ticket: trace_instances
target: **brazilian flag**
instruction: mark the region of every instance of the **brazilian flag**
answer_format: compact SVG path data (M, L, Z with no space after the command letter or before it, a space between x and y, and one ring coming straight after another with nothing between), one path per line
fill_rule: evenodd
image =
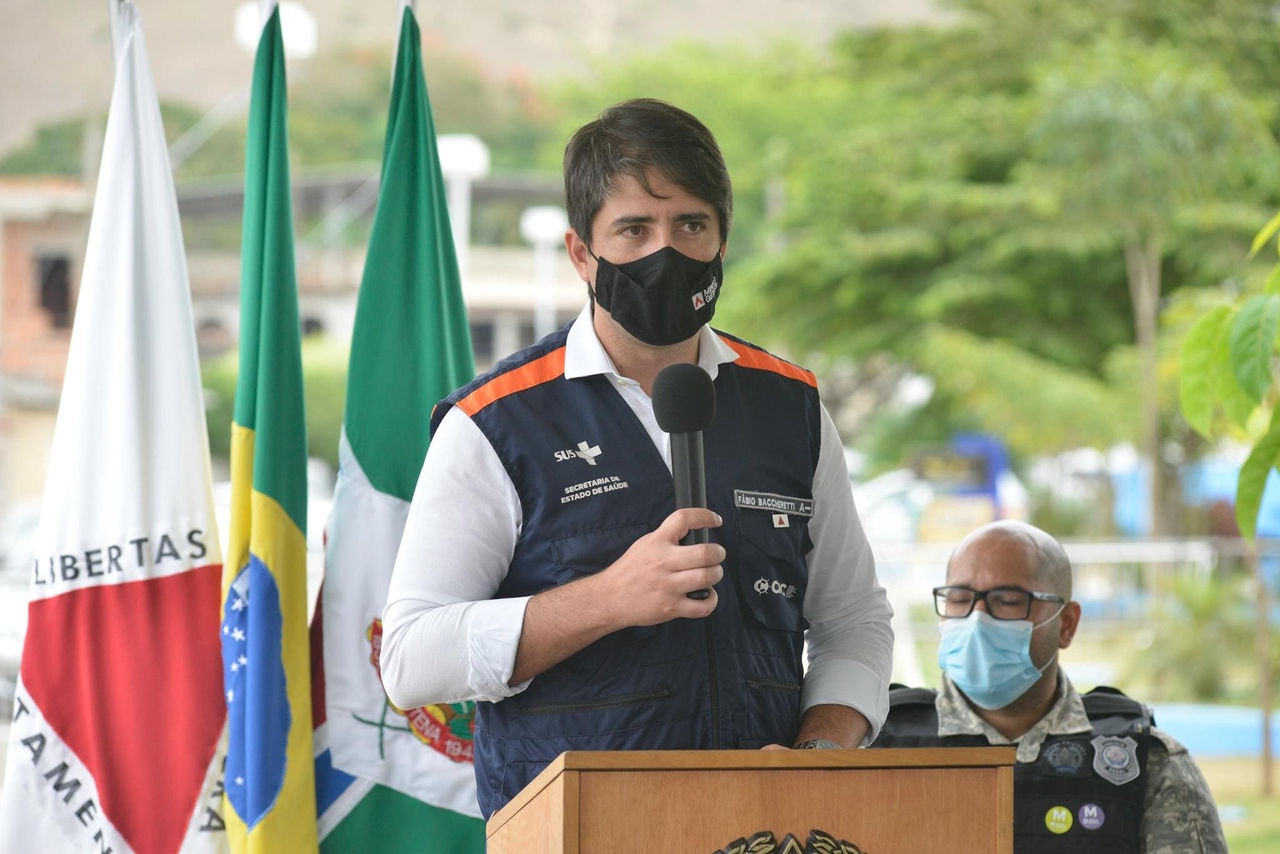
M228 752L224 783L228 841L235 852L304 852L317 850L310 688L305 526L307 505L306 440L287 137L285 59L278 5L263 27L255 60L247 138L243 227L239 361L231 453L232 515L222 588L222 647L228 719Z

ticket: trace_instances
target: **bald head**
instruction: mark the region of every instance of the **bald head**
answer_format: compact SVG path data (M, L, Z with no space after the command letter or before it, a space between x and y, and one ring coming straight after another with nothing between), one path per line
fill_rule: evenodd
M962 568L967 576L978 566L989 577L985 586L1013 585L1056 594L1070 602L1072 595L1072 576L1070 563L1065 551L1057 540L1039 528L1019 520L1000 520L977 528L960 542L948 560L947 583L956 583L955 573Z
M983 598L958 596L957 603L970 605L968 614L993 617L1005 620L1022 620L1032 624L1027 649L1031 664L1041 675L1012 699L1006 691L977 695L988 687L984 677L995 674L995 668L979 666L976 674L968 665L966 648L954 646L978 635L957 624L945 600L938 598L943 631L938 659L945 673L966 697L976 714L1012 741L1016 741L1048 713L1059 695L1058 652L1070 645L1079 626L1082 607L1071 599L1071 566L1062 545L1044 531L1025 522L1005 520L982 526L964 538L953 552L947 566L947 587L967 587ZM988 594L1000 588L1019 588L1042 596L1029 598L1024 615L1020 597L990 598ZM1003 616L996 617L990 609L1004 606ZM974 619L970 625L974 631L984 623ZM946 632L947 627L961 631Z

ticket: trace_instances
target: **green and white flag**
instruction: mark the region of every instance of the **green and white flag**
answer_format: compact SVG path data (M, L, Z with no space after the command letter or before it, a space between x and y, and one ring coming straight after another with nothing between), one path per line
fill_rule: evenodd
M339 470L326 537L326 573L313 626L313 679L316 732L317 807L322 851L421 850L460 852L484 851L484 828L476 800L471 739L474 703L450 704L401 711L385 696L378 669L382 610L414 487L429 444L429 415L435 403L474 376L474 363L431 114L421 64L419 30L411 8L404 8L384 150L380 194L358 298L352 342Z

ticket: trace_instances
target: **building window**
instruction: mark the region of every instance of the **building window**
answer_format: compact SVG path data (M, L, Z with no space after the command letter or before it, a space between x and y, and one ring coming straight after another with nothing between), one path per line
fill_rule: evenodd
M42 255L37 257L36 261L40 308L49 314L53 328L60 329L70 328L72 323L70 271L70 261L66 255Z
M492 321L477 321L469 324L474 360L479 365L491 364L495 356L494 350L495 346L495 329Z
M519 345L521 348L529 346L536 342L537 338L535 326L532 321L524 321L519 324Z

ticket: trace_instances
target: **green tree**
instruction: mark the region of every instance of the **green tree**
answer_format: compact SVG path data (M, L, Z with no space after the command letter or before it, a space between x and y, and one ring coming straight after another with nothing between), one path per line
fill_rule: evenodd
M380 162L393 57L391 45L342 48L316 56L300 68L290 94L290 133L295 164L300 168L322 165ZM487 143L494 169L528 168L530 148L539 144L552 133L551 119L539 96L524 79L493 77L472 57L437 44L423 50L424 72L439 133L474 133Z
M307 456L326 460L335 471L338 464L337 457L345 397L348 352L346 347L322 336L312 336L303 340L302 350L305 409L308 443ZM201 370L206 399L206 421L209 434L211 456L226 462L230 455L230 438L238 368L238 352L233 348L223 355L204 363Z
M1023 165L1025 182L1050 188L1057 203L1053 218L1073 230L1122 247L1141 368L1142 446L1149 463L1150 501L1156 535L1164 533L1160 414L1157 341L1163 266L1169 244L1194 224L1196 207L1234 195L1248 178L1267 142L1266 127L1250 104L1233 90L1226 76L1212 67L1191 60L1172 48L1103 36L1087 49L1056 52L1037 81L1039 111L1030 128L1031 156Z
M1253 606L1248 576L1197 574L1177 577L1156 604L1151 624L1150 644L1140 649L1126 663L1122 684L1147 686L1153 694L1166 700L1215 701L1249 695L1240 688L1256 684L1250 663L1253 643Z
M1213 40L1203 38L1188 56L1157 42L1170 20L1149 21L1150 4L1128 4L1121 10L1031 3L1007 31L975 17L949 28L845 34L828 62L816 64L825 98L815 102L801 86L787 92L789 109L802 120L772 132L786 144L767 147L759 137L750 149L757 163L781 160L787 200L780 252L761 239L731 268L729 282L739 295L721 309L726 321L769 344L809 360L808 348L825 350L830 362L885 363L890 373L928 369L942 398L956 424L975 413L955 390L968 387L951 360L929 356L939 339L927 331L937 325L1014 347L1043 369L1042 382L1058 391L1056 410L1073 419L1098 410L1097 388L1108 387L1111 413L1092 418L1091 445L1140 436L1130 402L1162 380L1144 382L1126 353L1133 345L1136 323L1119 218L1100 226L1084 215L1075 183L1048 180L1067 171L1071 143L1048 132L1072 117L1057 79L1091 82L1078 69L1046 67L1045 56L1073 57L1117 43L1139 54L1130 96L1140 103L1149 83L1178 102L1155 111L1167 131L1170 113L1192 124L1171 140L1182 171L1204 177L1201 182L1177 175L1181 202L1166 212L1175 239L1160 254L1161 293L1216 284L1235 272L1268 180L1240 192L1229 167L1239 163L1263 176L1274 147L1247 99L1207 63ZM984 428L1027 438L1022 453L1061 450L1028 396L1011 394L998 410L1015 422L987 420ZM1098 35L1109 16L1152 41L1149 45ZM739 89L754 94L759 77L751 66L738 67ZM983 379L997 386L1004 362L993 362ZM1224 118L1228 124L1206 131L1194 126ZM1081 382L1062 383L1062 371L1074 372ZM1166 408L1163 423L1176 427Z
M1037 2L1014 14L1008 30L981 17L1009 4L979 2L957 26L846 33L827 55L779 47L765 56L689 43L600 68L598 75L552 94L566 133L606 104L640 94L667 98L704 118L720 139L736 183L735 226L730 238L728 282L734 296L719 309L724 324L833 374L843 372L882 392L863 412L880 412L898 377L917 371L933 377L936 392L924 416L934 423L999 431L1023 454L1059 450L1072 443L1105 444L1140 435L1132 404L1144 385L1129 356L1135 325L1121 236L1081 215L1072 184L1048 179L1066 173L1069 148L1049 130L1068 116L1056 80L1084 72L1046 68L1045 57L1097 49L1099 24L1117 11L1092 2L1080 11ZM1223 170L1207 172L1202 196L1218 203L1175 207L1178 240L1163 253L1162 290L1217 283L1232 273L1255 220L1248 204L1236 204ZM1198 69L1213 47L1207 36L1189 58L1170 48L1148 51L1140 67L1179 83L1181 101L1167 111L1234 120L1215 132L1225 138L1248 118L1248 105L1219 73ZM1141 2L1125 8L1129 30L1157 40L1178 21ZM1048 430L1056 412L1071 426ZM692 78L681 70L696 62L700 74Z
M298 66L289 83L291 160L295 171L342 165L369 164L374 175L381 158L394 44L378 46L343 47L319 53ZM441 133L475 133L490 146L494 169L527 167L531 153L554 133L553 113L526 79L492 77L472 57L434 44L423 58L437 125ZM163 111L170 145L198 126L197 146L174 167L178 179L236 176L243 170L245 102L225 115L181 103L165 103ZM82 174L87 138L100 133L101 117L89 122L83 117L72 117L39 127L33 139L0 159L0 174Z
M1188 329L1180 347L1179 401L1188 424L1210 441L1230 434L1251 444L1251 452L1242 467L1237 483L1236 516L1241 533L1250 540L1255 536L1263 494L1272 469L1280 466L1280 389L1276 384L1275 367L1280 351L1280 262L1263 277L1244 279L1251 286L1238 293L1220 292L1215 304L1206 305L1198 320ZM1280 214L1275 215L1256 236L1252 250L1255 255L1280 233Z
M86 143L86 121L77 117L44 125L37 129L33 139L9 152L0 162L0 174L17 175L38 174L68 176L79 176L82 172Z
M1026 156L1029 78L1004 70L1004 90L988 88L1003 77L995 69L985 74L985 35L962 29L849 34L842 40L831 77L840 94L843 125L823 140L800 139L789 144L800 155L789 161L785 247L778 253L753 257L734 273L748 298L726 306L726 315L764 341L810 358L796 343L815 342L832 358L868 362L878 354L891 354L888 371L901 364L935 379L934 411L946 410L953 425L979 420L973 426L1004 434L1022 454L1069 448L1057 442L1081 438L1083 431L1044 430L1051 413L1092 413L1093 442L1110 442L1127 434L1123 390L1104 390L1109 352L1126 337L1123 299L1114 295L1123 278L1123 263L1106 255L1105 244L1088 234L1064 233L1045 219L1055 200L1048 189L1014 180L1015 166ZM1014 365L1006 359L983 360L979 350L988 343L992 352L1018 351L1017 371L1044 371L1041 380L1055 394L1021 395L1000 374ZM1005 403L973 408L973 394L1001 395ZM1079 382L1061 383L1064 372L1079 372ZM953 357L962 351L976 354L960 363ZM792 132L804 134L803 121Z
M765 251L779 206L766 200L772 183L775 188L789 166L838 143L841 128L849 125L846 83L833 73L826 54L782 38L761 50L682 40L651 53L637 53L620 60L615 56L601 58L586 78L559 81L548 88L548 115L557 129L540 150L537 163L542 168L559 171L565 142L573 130L596 116L606 106L635 96L666 99L698 116L716 135L733 178L735 203L728 264Z
M947 4L969 22L991 35L990 53L1014 57L1046 53L1061 45L1088 46L1103 31L1120 34L1141 44L1175 46L1195 63L1204 63L1226 71L1234 87L1247 96L1271 101L1280 64L1280 25L1272 0L1216 0L1210 8L1200 0L1127 0L1122 4L1109 0L1080 0L1067 4L1044 0L951 0ZM1280 136L1279 113L1270 114L1273 129Z

